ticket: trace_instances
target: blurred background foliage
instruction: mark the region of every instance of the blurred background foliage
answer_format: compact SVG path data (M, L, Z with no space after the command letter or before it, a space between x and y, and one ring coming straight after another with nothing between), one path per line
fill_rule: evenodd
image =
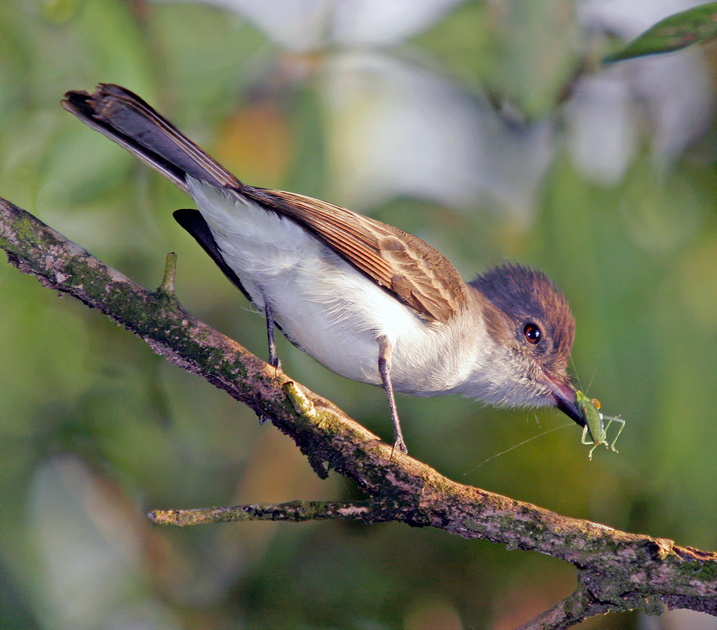
M564 289L578 320L573 373L583 389L628 421L616 456L600 449L590 463L578 429L555 411L496 411L456 397L398 400L411 453L451 477L570 515L707 549L717 547L717 411L717 138L714 112L717 60L715 46L599 67L596 60L667 15L697 4L686 0L575 0L464 2L457 0L221 0L183 3L134 0L3 0L0 4L0 192L146 287L158 285L166 252L179 252L178 296L190 312L265 357L265 325L170 216L190 202L172 186L60 109L59 99L67 89L90 89L98 82L118 82L139 93L248 183L300 192L345 205L415 233L443 251L466 277L507 259L540 266ZM397 525L250 523L181 530L151 528L144 516L147 509L358 496L355 488L337 475L320 482L289 440L214 388L155 357L143 343L80 304L63 299L2 263L0 286L0 627L67 629L402 628L513 628L572 592L573 569L553 559ZM331 374L281 340L284 369L389 440L392 434L383 392ZM626 615L583 625L587 628L715 628L715 623L680 613L660 619Z

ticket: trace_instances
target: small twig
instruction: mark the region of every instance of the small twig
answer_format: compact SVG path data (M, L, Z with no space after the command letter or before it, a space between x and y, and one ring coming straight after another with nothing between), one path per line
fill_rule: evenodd
M564 630L584 620L609 611L609 606L595 600L588 591L581 588L525 624L520 626L517 630Z
M168 295L175 296L175 285L177 261L177 256L175 252L170 252L166 255L165 264L165 268L162 282L158 290Z
M200 524L246 521L282 521L303 522L313 520L339 519L344 520L358 520L368 524L386 520L381 510L377 510L368 502L295 501L276 504L252 504L227 507L169 510L154 510L147 515L153 523L160 525L173 525L181 527Z

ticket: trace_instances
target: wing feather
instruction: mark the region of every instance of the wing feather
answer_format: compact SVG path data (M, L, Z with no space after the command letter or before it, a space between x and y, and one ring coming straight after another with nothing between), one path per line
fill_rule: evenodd
M235 192L297 222L325 243L346 260L428 320L439 322L447 322L466 306L468 298L466 285L457 271L442 254L422 240L397 228L332 204L298 194L257 188L244 185Z

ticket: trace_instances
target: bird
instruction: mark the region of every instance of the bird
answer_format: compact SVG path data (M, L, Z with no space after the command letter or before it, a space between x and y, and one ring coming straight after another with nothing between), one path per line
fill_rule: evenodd
M385 390L394 430L393 450L408 453L395 400L395 391L415 396L459 394L499 407L556 407L581 426L585 425L567 369L575 335L575 321L565 297L541 270L513 262L492 267L467 283L444 255L419 238L400 229L336 205L295 193L250 186L240 181L138 96L120 85L100 83L92 94L82 90L67 91L61 105L91 128L103 134L162 174L194 200L197 209L176 210L173 216L266 319L270 364L280 370L275 341L275 326L291 343L327 368L354 381L380 386Z

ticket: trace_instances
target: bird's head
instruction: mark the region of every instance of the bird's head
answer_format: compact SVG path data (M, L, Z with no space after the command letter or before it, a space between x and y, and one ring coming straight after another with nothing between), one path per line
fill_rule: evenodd
M500 376L496 381L499 391L497 403L509 406L555 406L583 427L584 421L576 403L576 392L567 373L575 330L575 321L565 297L541 271L519 265L503 265L491 269L470 283L484 297L483 308L486 331L496 346L502 348L500 364L491 367Z

